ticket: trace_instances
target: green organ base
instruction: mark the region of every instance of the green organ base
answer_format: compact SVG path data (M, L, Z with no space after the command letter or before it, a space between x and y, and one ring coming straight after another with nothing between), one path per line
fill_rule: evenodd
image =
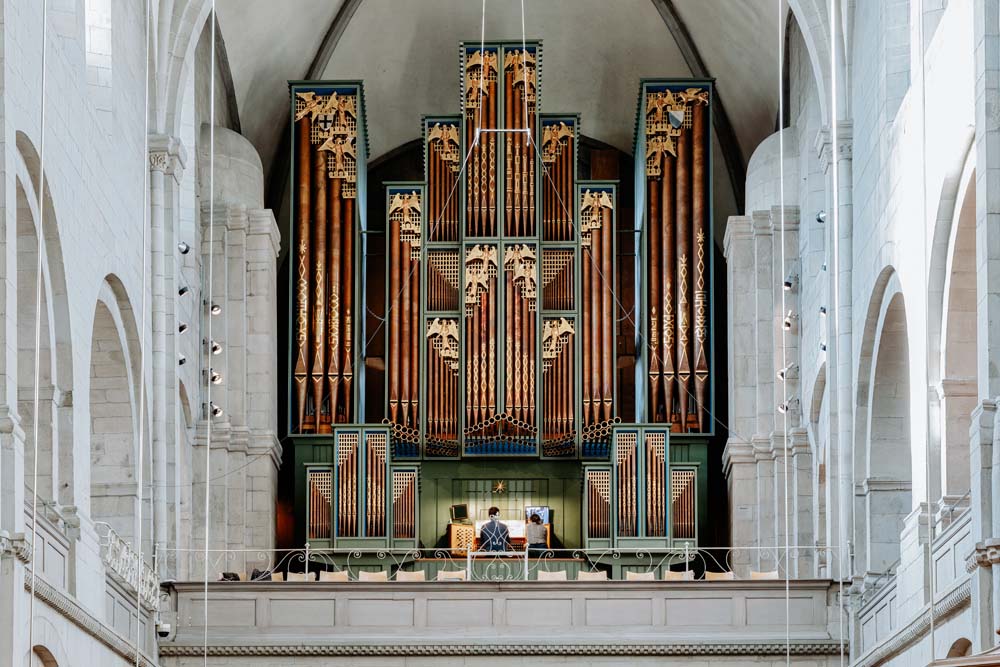
M390 466L417 470L419 481L417 524L418 545L409 540L403 543L384 538L340 538L332 540L307 540L307 468L316 465L335 466L334 435L289 437L289 442L294 448L295 474L295 541L300 545L310 541L310 548L373 548L418 546L424 548L446 546L451 505L467 503L471 520L485 519L488 507L499 506L504 521L524 520L519 511L527 505L549 506L551 514L552 546L570 549L587 547L583 535L582 516L584 463L576 460L500 459L481 458L457 460L390 461ZM708 439L695 436L674 436L670 441L670 464L697 468L697 536L706 535ZM661 547L670 546L666 541L660 540L631 545L619 544L622 548ZM500 482L503 486L501 493L495 489Z

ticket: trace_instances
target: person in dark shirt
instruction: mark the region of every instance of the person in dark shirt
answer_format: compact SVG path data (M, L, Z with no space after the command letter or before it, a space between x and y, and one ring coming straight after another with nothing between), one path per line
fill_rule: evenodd
M509 531L506 525L499 520L499 508L495 507L489 508L488 513L490 521L481 528L480 539L480 550L485 551L505 551L509 550Z

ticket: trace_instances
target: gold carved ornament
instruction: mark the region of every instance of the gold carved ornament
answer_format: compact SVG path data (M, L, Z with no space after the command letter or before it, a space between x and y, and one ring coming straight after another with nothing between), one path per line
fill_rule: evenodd
M408 194L397 192L391 197L389 207L389 220L400 223L400 241L408 243L413 249L419 249L421 244L421 202L420 195L416 190Z
M310 141L320 151L327 153L327 175L330 180L343 179L342 196L347 199L356 198L357 168L356 142L357 138L357 95L334 92L328 95L319 95L313 91L296 93L295 121L309 116L311 123Z
M544 320L543 324L542 343L543 372L548 370L552 365L575 332L572 322L565 318Z
M581 223L580 227L582 247L589 247L591 243L591 232L601 228L602 209L614 210L609 191L601 191L593 192L588 189L584 192L581 205Z
M505 252L504 264L505 270L512 273L514 285L518 287L521 297L528 301L529 310L536 311L537 291L536 266L537 262L535 250L529 246L523 244L510 247Z
M561 121L557 124L544 125L542 133L542 158L544 163L553 163L559 157L570 141L575 138L574 128Z
M669 90L646 93L645 131L646 147L646 176L656 178L661 176L661 159L668 155L677 157L675 140L682 132L691 128L693 122L691 108L694 104L709 105L709 95L707 90L696 88L689 88L682 91L673 91Z

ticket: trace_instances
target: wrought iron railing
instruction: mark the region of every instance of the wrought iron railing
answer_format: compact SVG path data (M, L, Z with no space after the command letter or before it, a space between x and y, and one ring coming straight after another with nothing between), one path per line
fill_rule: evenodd
M139 553L106 522L94 522L100 541L102 559L108 569L136 592L146 606L154 611L158 610L160 582L156 567L140 559Z
M193 580L200 580L207 568L210 580L251 581L283 580L289 572L315 582L322 571L326 579L337 581L371 580L372 572L385 573L385 580L396 580L398 572L423 572L424 580L438 580L445 576L466 581L520 581L537 579L542 572L567 572L567 580L573 580L581 572L606 574L608 579L648 578L659 579L701 580L712 577L706 572L736 579L784 579L786 572L799 572L789 579L814 579L818 553L836 551L825 547L709 548L684 547L656 549L559 549L504 551L473 551L467 548L401 549L314 549L308 545L299 549L271 550L235 550L161 549L160 555L174 555L178 561L186 560Z

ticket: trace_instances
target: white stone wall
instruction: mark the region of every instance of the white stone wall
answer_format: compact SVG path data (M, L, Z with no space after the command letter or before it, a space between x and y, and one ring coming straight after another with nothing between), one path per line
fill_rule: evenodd
M832 552L816 562L818 573L851 575L856 599L885 584L887 569L896 587L896 612L903 627L926 610L930 599L940 593L932 577L927 547L968 504L992 505L990 488L968 463L970 453L965 434L973 428L974 460L982 461L994 435L975 424L991 422L987 358L997 358L984 329L983 305L996 288L981 269L985 241L972 135L996 131L977 108L983 69L974 56L984 9L972 0L936 3L880 1L853 4L846 10L850 49L839 72L838 146L831 146L829 78L816 81L816 58L829 67L829 50L816 52L816 20L801 3L792 4L797 19L809 21L807 35L791 27L789 126L785 131L785 199L780 200L776 134L761 144L748 165L746 217L730 218L726 250L730 273L730 438L727 453L734 545L757 545L771 533L767 505L785 509L771 500L759 461L765 437L780 434L780 420L766 430L781 391L771 401L762 386L779 368L780 347L760 345L763 322L777 310L771 301L749 302L748 284L766 274L773 283L782 277L775 256L751 251L764 220L773 220L776 206L795 207L799 214L795 259L801 280L794 296L799 320L792 339L785 338L785 355L794 354L801 373L785 385L798 399L811 458L791 509L798 536ZM840 174L840 264L835 266L831 193L833 168ZM894 665L929 662L928 650L903 646L890 658ZM973 636L972 613L949 620L947 637ZM979 234L972 240L973 198L978 196ZM834 311L834 276L839 275L841 313ZM971 413L983 400L987 410L977 422ZM837 564L835 556L842 549L854 557ZM825 225L815 219L820 211L827 213ZM748 336L759 340L751 352Z
M216 163L216 206L232 195L243 214L241 222L224 215L215 229L226 250L215 261L218 272L211 286L206 279L204 208L211 206L205 170L197 164L209 111L210 33L203 30L210 6L203 0L152 1L149 91L146 87L144 4L126 0L50 0L44 71L42 2L13 0L0 6L1 151L0 314L0 530L13 538L13 549L0 555L0 665L25 663L31 643L45 648L57 664L128 664L130 645L139 636L153 655L151 611L145 609L141 629L122 615L111 594L125 600L136 594L103 564L100 522L106 522L152 564L155 548L162 576L188 576L196 488L205 471L197 466L197 435L206 431L206 380L210 362L202 344L210 316L203 302L221 301L224 311L214 337L227 346L222 392L236 410L224 423L239 425L239 456L221 467L220 489L232 478L226 513L211 516L210 531L225 535L228 548L272 547L277 464L274 326L276 233L272 215L263 208L261 163L248 144ZM34 415L37 229L43 232L37 458ZM220 65L216 77L216 125L233 126ZM38 569L39 592L32 605L24 580L32 565ZM34 555L28 554L35 505L41 522ZM45 194L39 210L38 177L43 162ZM192 246L187 256L177 252L180 240ZM38 466L37 503L33 473Z

